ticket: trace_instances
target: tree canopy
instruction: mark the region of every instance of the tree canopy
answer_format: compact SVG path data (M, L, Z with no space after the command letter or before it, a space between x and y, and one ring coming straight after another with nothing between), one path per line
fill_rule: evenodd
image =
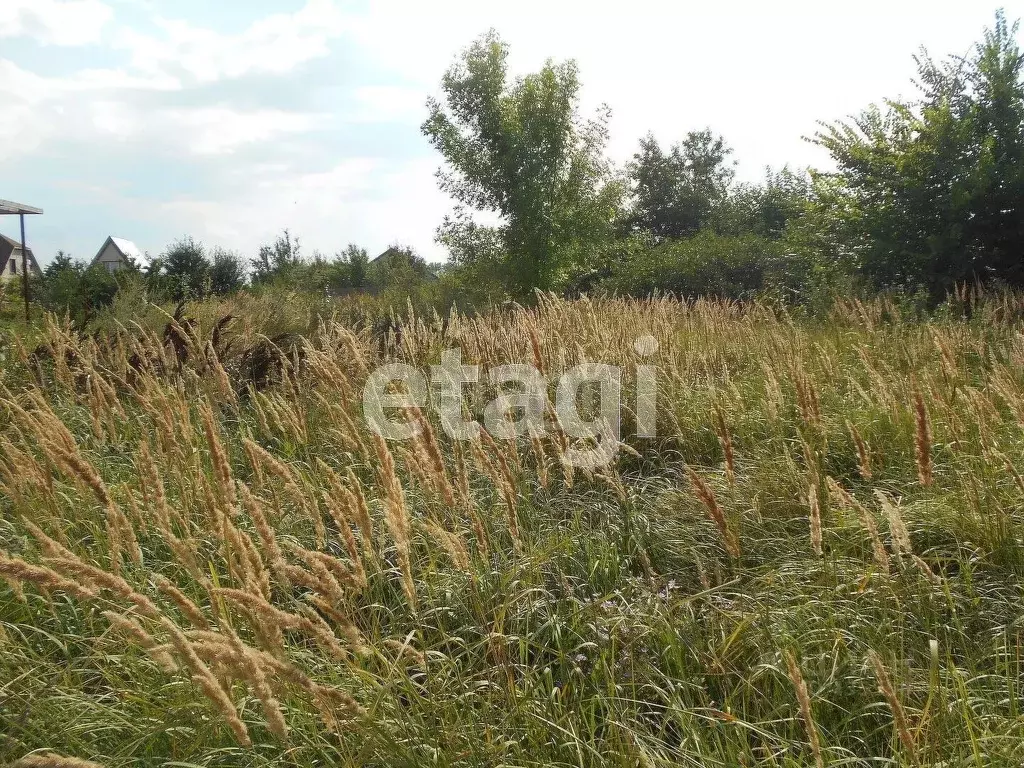
M442 226L442 235L453 250L453 258L462 263L473 262L484 254L494 259L513 295L524 297L535 288L553 288L560 276L585 259L590 248L611 236L613 220L622 192L604 155L609 111L603 107L592 119L584 121L578 115L580 81L575 62L547 62L540 71L511 80L507 69L508 47L493 31L473 43L442 79L443 101L429 100L429 116L421 129L448 164L439 174L440 185L462 208ZM476 224L465 209L496 213L501 223L493 228ZM496 239L499 249L487 247Z
M640 148L629 167L629 178L632 183L633 205L626 219L629 229L651 233L657 240L690 236L709 226L716 209L726 197L734 172L728 158L731 153L723 138L707 130L689 132L683 141L675 144L666 153L650 133L641 141Z
M830 152L838 167L836 175L844 198L835 214L848 216L854 268L880 287L924 288L938 298L956 282L999 279L1013 285L1024 285L1024 204L1024 139L1024 88L1021 81L1022 57L1016 41L1017 25L1010 25L1002 12L970 55L936 62L924 51L916 58L920 98L913 102L886 101L883 107L872 106L850 121L825 126L814 140Z

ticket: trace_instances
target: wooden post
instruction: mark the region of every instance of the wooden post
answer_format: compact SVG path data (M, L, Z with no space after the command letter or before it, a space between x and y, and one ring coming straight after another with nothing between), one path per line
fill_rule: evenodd
M25 314L26 324L30 324L30 317L29 270L25 232L25 216L23 212L19 216L20 220L21 240L21 246L23 262L22 267L25 309Z

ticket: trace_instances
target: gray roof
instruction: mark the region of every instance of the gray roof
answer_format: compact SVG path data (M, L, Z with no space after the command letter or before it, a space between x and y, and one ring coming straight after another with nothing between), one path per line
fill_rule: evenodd
M32 215L36 215L44 213L42 209L6 200L0 199L0 214L13 215L19 214Z
M396 247L392 246L374 258L369 260L367 264L374 264L392 255L403 254L405 252Z
M388 259L398 256L404 258L408 258L411 252L401 247L391 246L381 254L368 261L368 265L373 265L379 263L387 263ZM424 261L425 269L425 277L429 280L436 280L438 277L432 265Z

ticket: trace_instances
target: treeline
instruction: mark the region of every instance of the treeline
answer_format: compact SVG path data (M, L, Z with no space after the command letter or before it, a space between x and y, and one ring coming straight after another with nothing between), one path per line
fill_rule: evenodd
M112 302L119 291L130 288L145 292L152 301L176 303L232 294L242 290L255 291L276 290L318 294L335 297L356 293L381 296L387 301L401 299L422 292L422 286L436 281L436 269L407 246L395 245L379 258L372 260L366 250L352 243L331 257L315 251L307 259L302 252L301 241L286 230L272 242L260 247L255 257L247 259L237 252L207 247L201 242L187 236L175 241L156 257L146 257L145 263L129 262L113 274L103 266L74 259L60 251L34 286L33 294L47 309L67 314L81 323Z
M474 285L490 275L521 299L537 287L552 290L674 291L687 295L710 293L737 297L770 290L804 302L823 292L893 290L939 301L954 284L976 281L1024 285L1024 91L1017 28L1001 14L968 55L936 61L923 52L916 57L918 98L903 102L888 100L843 123L825 124L811 140L832 155L834 172L781 170L755 185L734 184L730 148L711 131L693 132L667 149L648 135L626 169L615 169L605 156L608 110L584 120L577 113L579 77L574 63L547 64L540 72L512 80L507 70L508 47L493 33L475 42L442 80L443 99L432 101L423 132L446 160L440 182L460 206L440 229L455 263L474 273ZM502 225L480 227L471 216L476 209L500 214Z
M549 62L538 72L514 79L507 70L508 47L493 31L471 44L443 78L440 99L432 99L421 131L444 158L439 183L457 205L438 229L438 240L451 253L448 263L434 270L409 249L392 249L403 255L372 264L364 250L352 245L330 259L316 253L306 259L288 231L249 259L184 238L131 275L99 275L61 256L47 269L42 294L51 307L88 307L109 299L120 280L141 280L148 291L173 300L276 287L335 295L370 293L391 301L470 307L504 299L529 301L537 288L567 294L611 292L641 295L659 292L739 298L769 294L794 302L813 302L839 293L891 291L939 302L953 286L967 281L1024 286L1024 62L1016 40L1018 28L1001 13L968 55L936 61L923 52L916 57L918 97L911 101L885 101L844 122L824 124L810 140L830 153L835 170L769 170L759 184L736 183L732 153L725 139L709 129L690 132L668 147L647 135L627 167L617 168L605 155L609 109L586 118L579 113L580 78L575 62ZM500 225L482 225L473 215L482 212Z

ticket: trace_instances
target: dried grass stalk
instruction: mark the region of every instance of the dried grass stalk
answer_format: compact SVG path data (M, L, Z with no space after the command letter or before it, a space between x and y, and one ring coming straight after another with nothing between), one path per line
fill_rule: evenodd
M501 495L505 507L508 530L513 542L514 547L518 550L521 544L517 511L516 491L510 470L493 439L485 430L480 429L481 440L473 441L472 446L473 455L480 469L489 476ZM483 444L489 444L496 457L497 461L492 461L489 454L484 448Z
M824 763L818 730L812 714L811 701L807 686L799 666L794 656L790 651L786 650L783 655L786 662L788 674L793 684L799 704L802 718L816 768L824 768Z
M200 408L206 440L210 451L220 499L225 504L227 513L233 516L237 513L237 494L228 456L219 437L214 421L213 414L209 404L204 402Z
M46 593L54 591L63 591L81 600L93 600L98 598L98 592L92 584L83 584L76 580L66 578L51 568L31 564L19 558L12 558L0 550L0 576L17 584L30 584Z
M932 474L931 445L932 441L930 421L923 397L919 388L915 388L913 394L916 425L915 440L915 452L920 483L926 487L932 485Z
M171 673L177 671L178 667L172 656L168 653L165 647L158 643L148 631L133 617L116 613L112 611L103 611L102 615L107 619L111 626L140 647L166 672Z
M888 495L877 489L874 492L889 523L890 533L898 553L912 555L913 549L910 533L903 519L899 508Z
M737 560L741 555L741 549L738 539L731 529L713 491L703 478L688 465L686 471L692 487L695 494L704 506L709 516L718 528L724 546L731 557Z
M209 623L199 607L165 577L161 575L157 575L154 580L158 590L172 601L196 629L204 630L209 628Z
M77 758L63 756L53 752L43 752L25 756L10 764L9 768L103 768L102 764Z
M838 497L839 503L846 507L856 511L862 524L868 533L872 548L873 557L878 568L887 574L890 569L890 563L888 555L881 537L873 514L852 496L847 490L843 488L830 477L829 480L830 493Z
M411 522L402 487L395 470L394 460L382 436L374 434L374 445L378 461L378 475L385 494L385 522L395 544L398 561L402 576L402 585L410 606L415 610L417 606L417 598L411 568Z
M819 494L817 485L811 484L808 493L809 516L810 530L810 538L812 549L816 557L822 557L823 551L823 544L822 521Z
M871 454L867 444L856 427L848 420L846 424L856 449L858 457L858 470L863 480L870 480L872 477Z
M916 745L905 712L893 685L887 670L881 659L873 650L869 650L868 657L878 683L879 689L887 701L893 714L898 736L905 749L912 761L916 762Z
M251 740L247 730L227 692L210 669L199 657L189 641L177 626L169 619L162 617L161 624L169 633L172 644L190 671L193 680L221 713L239 743L244 746L251 746Z
M726 476L730 485L735 485L735 461L732 440L720 405L717 402L714 407L716 429L725 459L726 469Z

